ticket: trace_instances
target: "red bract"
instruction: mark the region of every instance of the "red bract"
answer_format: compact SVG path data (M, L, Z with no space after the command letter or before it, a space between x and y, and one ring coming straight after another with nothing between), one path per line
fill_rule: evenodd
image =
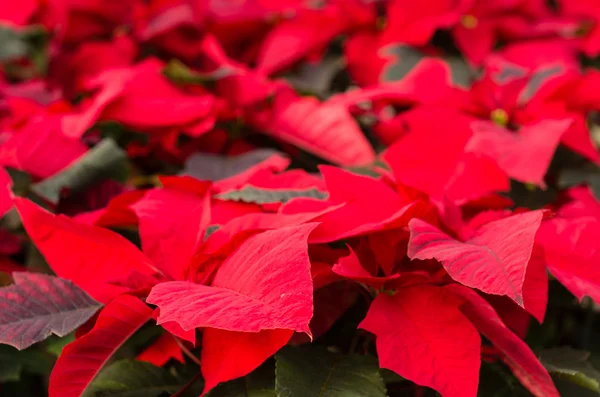
M408 251L408 256L414 259L427 259L434 258L440 261L453 279L464 285L475 288L487 293L507 296L523 307L523 284L533 248L534 240L542 218L542 213L538 211L516 215L488 223L471 232L464 242L458 241L420 220L412 220L409 224L411 235Z
M476 396L479 370L480 338L475 328L459 310L461 300L438 287L426 286L417 286L399 290L393 297L381 293L373 303L367 316L359 326L377 335L377 350L381 366L393 370L402 376L419 384L434 388L445 396Z
M123 295L113 301L102 310L94 326L88 333L67 346L61 355L54 368L50 379L49 392L49 397L74 397L81 396L97 373L112 355L128 338L151 318L152 310L137 298L127 295Z
M294 331L310 334L309 323L312 316L312 283L306 243L308 234L315 228L311 225L268 231L250 238L219 267L210 286L178 281L157 284L146 299L160 308L159 324L165 322L176 322L185 330L197 328L209 328L203 338L203 374L206 382L205 393L217 384L249 373L287 342ZM235 364L228 355L222 356L223 349L232 349L232 344L238 353L247 354L249 360ZM215 343L224 347L218 349Z
M600 100L600 5L594 0L329 0L128 0L0 0L0 341L28 351L0 351L0 394L38 395L49 384L49 396L168 394L174 396L235 394L292 396L421 397L433 389L444 397L532 393L537 397L558 397L551 375L596 389L598 376L581 360L555 362L545 348L565 345L595 350L597 315L590 300L600 304L600 203L598 199ZM64 342L51 340L73 333L75 339L62 350L51 374L44 365ZM390 369L404 379L389 376L378 367Z

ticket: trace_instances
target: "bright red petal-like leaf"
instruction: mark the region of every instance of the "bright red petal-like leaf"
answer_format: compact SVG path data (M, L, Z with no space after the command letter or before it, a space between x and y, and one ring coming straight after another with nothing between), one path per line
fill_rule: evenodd
M388 277L378 277L375 275L371 274L362 266L358 257L354 251L349 246L350 255L340 258L338 261L333 267L333 272L343 277L370 285L377 288L382 286L388 281L399 277L398 273Z
M42 115L31 119L27 125L13 135L0 145L0 165L10 166L27 172L37 178L45 178L53 175L66 167L85 153L88 149L86 145L77 139L64 136L60 128L59 117Z
M160 309L158 324L171 321L179 323L184 330L203 327L209 327L232 331L255 332L267 329L286 329L311 334L308 325L312 315L312 282L307 247L307 239L315 224L283 228L264 232L248 239L219 267L211 287L189 282L169 282L160 284L154 287L147 299L149 303L156 304Z
M202 197L170 189L153 189L131 207L137 214L139 221L139 229L143 251L164 274L175 280L183 280L188 265L199 244L203 241L205 229L210 219L210 201Z
M48 212L26 199L16 198L15 204L28 234L47 261L52 269L59 276L70 280L103 303L128 290L122 287L111 285L110 281L126 276L133 271L148 275L156 273L148 259L130 242L123 237L112 231L94 226L79 223L63 215L55 215Z
M516 215L485 224L478 229L464 242L458 241L436 228L418 219L410 220L409 225L411 233L408 249L408 256L413 259L438 259L453 279L469 287L478 289L489 294L506 295L523 307L523 286L528 264L532 254L534 239L542 219L541 210Z
M254 333L229 331L209 328L204 331L201 358L201 368L205 383L202 397L219 383L234 379L248 374L258 367L267 359L288 343L293 334L292 330L279 329L275 330L264 330Z
M49 386L49 397L80 397L96 375L116 350L143 325L152 317L152 310L137 298L123 294L111 302L100 314L96 323L91 331L68 345L64 348L52 371Z
M20 350L45 339L53 333L58 336L62 337L73 331L88 320L102 305L69 281L56 277L41 274L17 272L12 274L15 284L0 289L0 305L2 309L0 313L0 342L14 346Z
M401 376L418 384L430 387L438 391L445 397L475 397L477 393L480 361L480 338L476 329L458 309L462 301L438 287L428 286L416 286L400 290L393 297L381 292L372 304L366 317L359 327L377 335L376 343L380 366L392 370Z
M466 189L471 185L482 183L485 187L490 182L466 167L482 167L481 160L470 156L465 156L465 147L472 135L469 129L471 118L453 110L433 108L418 108L403 117L409 132L402 136L384 153L383 157L390 166L395 177L400 182L408 186L416 188L438 199L445 195L450 191L453 195L452 199L474 199L479 197L473 197L473 187ZM500 185L493 184L491 189L506 190L507 182L500 180ZM439 120L444 120L446 128L439 128ZM479 194L492 193L485 188L483 192L474 190ZM465 197L453 197L457 194L461 196L464 191L468 192ZM496 181L498 172L491 172ZM491 169L490 164L484 164L486 168Z
M345 107L337 104L321 103L316 98L299 98L284 106L281 110L277 109L272 120L262 126L269 135L314 154L336 164L344 166L360 165L372 162L374 158L374 152L358 125L352 118Z
M467 146L467 150L487 155L496 160L501 168L511 177L525 183L533 183L544 186L543 179L548 168L553 155L563 135L570 128L571 120L543 120L535 124L522 127L517 133L505 129L490 122L479 122L473 123L474 134Z
M171 359L174 359L184 364L184 360L181 348L173 335L167 332L158 337L156 340L136 357L137 360L149 362L156 366L161 367Z
M474 291L457 285L444 287L468 301L459 308L483 335L493 343L503 354L503 361L509 366L520 381L537 397L558 397L559 395L548 372L538 360L527 344L514 334L502 321L491 305Z
M540 324L543 322L547 306L548 298L548 277L546 267L546 263L544 255L544 249L538 245L534 245L531 257L527 267L523 289L523 307L538 320Z
M597 219L586 217L587 218L565 219L558 218L542 223L536 239L544 248L545 258L550 272L570 291L580 300L585 296L590 296L595 302L600 302L600 269L598 265L600 258L597 239L600 234L600 223Z

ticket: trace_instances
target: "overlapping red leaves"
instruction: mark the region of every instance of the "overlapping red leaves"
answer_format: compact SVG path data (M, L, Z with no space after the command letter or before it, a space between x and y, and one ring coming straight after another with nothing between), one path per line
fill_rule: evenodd
M248 374L288 343L308 343L320 337L355 300L367 297L371 307L359 327L373 334L380 365L419 385L431 387L446 397L476 397L484 335L495 353L536 397L559 396L551 379L510 321L511 314L543 321L548 297L548 271L579 299L588 296L600 304L600 203L584 184L563 192L559 202L544 209L515 208L508 196L512 181L543 189L554 183L547 173L556 150L562 146L594 164L600 161L589 127L589 116L600 109L600 72L580 66L579 55L600 55L600 3L589 0L560 0L554 8L540 0L382 1L336 0L317 2L295 0L214 2L201 0L99 1L0 1L0 24L19 33L37 25L49 33L47 70L24 78L11 72L16 64L30 68L25 58L6 62L0 73L0 216L15 208L27 234L57 276L70 281L105 306L93 320L79 328L77 339L64 349L50 377L49 397L79 397L117 348L149 320L167 332L138 358L161 366L171 357L183 361L180 346L202 346L200 361L205 393L219 384ZM70 191L77 183L61 185L59 204L13 182L17 171L28 174L33 187L58 177L88 157L101 139L114 139L129 154L130 178ZM333 50L341 58L351 89L308 96L285 73L325 61ZM23 241L1 229L0 271L10 273L28 270L11 260ZM10 315L0 312L1 341L22 347L40 339L15 342ZM114 230L138 230L141 249ZM437 46L438 35L454 42L454 54ZM324 165L306 171L299 167L316 159ZM287 153L260 151L260 146L276 147ZM15 281L38 278L16 274Z

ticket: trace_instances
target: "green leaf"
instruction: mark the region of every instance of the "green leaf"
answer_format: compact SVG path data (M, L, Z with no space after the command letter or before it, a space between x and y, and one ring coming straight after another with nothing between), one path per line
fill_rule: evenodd
M7 345L0 345L0 383L12 381L18 381L23 371L38 375L45 375L49 374L55 361L51 357L36 349L30 349L19 351L17 349Z
M387 393L375 358L370 356L347 356L333 353L308 346L286 348L276 355L276 391L278 397L385 397Z
M246 186L240 190L233 190L216 195L215 197L222 200L240 201L242 202L260 204L275 203L279 202L284 203L296 197L307 197L319 199L323 199L327 198L327 193L320 191L316 189L298 190L263 189L250 186Z
M55 335L53 335L47 339L44 343L46 351L58 357L62 352L63 348L68 344L75 340L74 332L62 338Z
M85 397L157 397L164 393L174 394L187 384L188 380L179 377L173 374L166 369L157 367L146 362L131 360L121 360L103 369L84 394Z
M547 349L541 352L540 360L550 373L562 379L567 380L584 388L600 393L600 372L595 369L588 360L590 356L589 352L568 347L562 347L558 348Z
M0 27L0 43L3 43L0 46L0 62L4 62L21 58L27 55L29 50L27 43L17 31L4 27Z
M184 84L199 84L201 85L206 83L215 81L228 76L232 74L232 70L224 66L218 68L214 71L209 73L201 73L191 69L179 60L174 59L167 64L163 70L163 75L173 82Z
M35 193L53 203L58 203L62 190L65 189L76 192L81 191L94 184L100 181L108 178L117 179L122 179L126 169L127 154L111 139L104 139L92 149L79 159L61 172L39 183L32 185L32 189Z

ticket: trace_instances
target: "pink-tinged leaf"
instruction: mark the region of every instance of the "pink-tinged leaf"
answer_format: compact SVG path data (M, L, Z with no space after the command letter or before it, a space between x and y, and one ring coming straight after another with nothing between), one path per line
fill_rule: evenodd
M537 236L537 242L543 246L546 262L551 273L572 293L580 300L585 296L589 296L596 302L600 302L600 268L598 264L600 260L600 253L597 240L600 233L600 223L596 218L585 217L587 218L565 219L558 218L542 223Z
M276 108L274 116L269 122L262 126L268 135L294 145L331 162L343 166L362 165L373 161L376 155L358 125L352 118L345 107L337 104L321 103L313 98L297 98L280 109Z
M97 321L91 331L68 345L63 350L54 367L50 377L49 390L49 397L80 397L96 375L117 349L151 318L152 310L137 298L127 295L121 295L110 303L101 311Z
M136 357L136 360L148 362L156 366L161 367L171 359L174 359L184 364L184 360L181 348L172 334L168 333L164 333Z
M53 333L58 336L62 337L73 331L88 320L102 305L69 281L60 278L47 275L21 272L15 272L13 276L15 284L0 289L0 304L3 308L0 312L0 342L11 345L21 350L45 339Z
M480 347L481 341L477 330L459 310L462 300L438 287L428 286L415 286L399 290L393 297L383 293L378 295L372 304L366 317L358 327L375 334L377 338L376 343L380 366L392 370L401 376L420 385L431 387L439 392L445 397L475 397L477 393L480 361Z
M110 281L126 276L133 271L147 275L151 275L156 273L148 259L130 242L123 237L112 231L94 226L79 223L65 216L52 214L25 199L15 198L15 205L20 215L24 226L29 236L45 258L52 269L58 276L70 280L100 301L105 303L121 293L126 292L127 288L111 285ZM68 246L68 256L64 253Z
M474 291L458 285L444 287L467 301L459 308L483 335L503 354L503 360L511 369L524 386L530 390L536 397L558 397L559 395L548 372L542 365L524 341L515 335L502 321L491 305Z
M496 160L499 166L511 177L525 183L534 183L544 187L543 179L548 168L553 155L562 137L571 125L571 120L543 120L538 123L522 127L517 133L508 130L489 122L474 122L472 126L474 134L467 146L468 151L486 155Z
M535 236L542 219L542 211L533 211L515 215L485 224L478 229L464 242L458 241L436 228L418 219L410 220L409 225L411 234L408 246L408 256L412 259L436 259L440 261L450 276L458 282L469 287L478 289L486 293L498 295L506 295L523 307L523 286L527 269L532 253Z
M4 168L0 168L0 218L4 216L12 207L13 203L12 181L9 175Z
M202 341L201 368L205 383L203 396L218 384L224 382L247 375L263 363L267 359L288 343L293 334L292 330L279 329L275 330L264 330L255 333L243 332L235 332L209 328L204 331Z
M188 265L199 244L203 239L205 230L210 219L210 201L206 198L172 189L154 189L147 192L144 197L130 207L136 212L139 222L139 231L142 242L142 248L144 252L152 261L156 267L173 280L183 280Z
M219 267L211 286L175 281L160 284L154 287L147 299L148 302L157 305L160 309L158 324L173 321L181 325L184 330L206 327L232 331L253 332L271 329L286 329L310 334L309 323L313 313L312 281L307 246L307 239L315 224L290 227L267 231L249 238Z

